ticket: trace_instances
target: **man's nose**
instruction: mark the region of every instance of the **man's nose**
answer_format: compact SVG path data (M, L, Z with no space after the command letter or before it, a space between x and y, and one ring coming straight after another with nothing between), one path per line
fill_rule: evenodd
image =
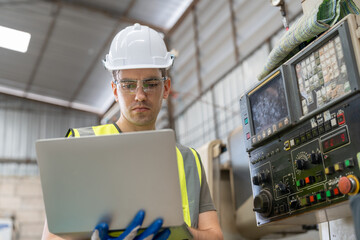
M136 91L135 100L141 102L145 100L146 98L146 93L144 91L142 84L138 84L137 89L136 87Z

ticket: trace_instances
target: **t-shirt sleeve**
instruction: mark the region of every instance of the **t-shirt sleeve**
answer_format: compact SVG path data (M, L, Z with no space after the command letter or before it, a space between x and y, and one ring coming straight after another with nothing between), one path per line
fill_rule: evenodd
M199 213L201 213L209 211L216 211L210 192L206 177L205 171L203 165L201 164L201 176L202 181L200 191L200 200Z

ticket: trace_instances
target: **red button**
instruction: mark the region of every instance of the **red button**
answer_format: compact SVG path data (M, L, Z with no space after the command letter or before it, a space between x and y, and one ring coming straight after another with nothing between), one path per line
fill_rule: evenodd
M250 139L250 133L249 132L246 134L247 140Z
M315 199L313 195L310 196L310 201L311 203L315 202Z
M340 189L337 188L333 189L334 195L339 195L339 190Z
M309 177L306 177L305 180L306 184L309 184L310 182L310 181Z
M341 177L338 183L338 187L341 193L343 194L347 194L351 191L352 185L349 179L350 178L345 177Z

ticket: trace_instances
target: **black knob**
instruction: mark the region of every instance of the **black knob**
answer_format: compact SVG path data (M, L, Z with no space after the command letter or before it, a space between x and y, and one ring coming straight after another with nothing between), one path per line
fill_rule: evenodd
M254 202L254 208L253 210L260 213L264 213L268 211L270 204L270 200L266 194L260 194L256 196L255 195Z
M252 181L254 185L259 185L260 183L260 177L261 176L257 175L252 177Z
M311 156L311 163L314 164L318 164L322 162L322 154L320 153L312 153Z
M254 197L254 206L253 211L255 211L266 217L270 215L272 208L272 197L270 192L266 190L262 190L259 194Z
M322 154L321 153L317 153L316 156L316 160L319 165L322 161Z
M302 170L306 168L306 161L302 159L297 159L296 161L296 165L297 169Z
M312 153L311 156L311 163L313 164L317 164L317 154L316 153Z
M261 172L260 175L260 183L264 183L268 181L269 175L269 174L265 172Z
M276 185L276 189L277 189L282 193L286 193L288 192L288 188L287 185L282 182L280 182Z

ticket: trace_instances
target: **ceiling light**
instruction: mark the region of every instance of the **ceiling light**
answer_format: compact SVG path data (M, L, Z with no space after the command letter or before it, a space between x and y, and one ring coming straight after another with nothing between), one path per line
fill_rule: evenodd
M1 47L12 50L25 53L27 51L31 36L31 34L29 33L13 29L2 26L0 26L0 47Z

